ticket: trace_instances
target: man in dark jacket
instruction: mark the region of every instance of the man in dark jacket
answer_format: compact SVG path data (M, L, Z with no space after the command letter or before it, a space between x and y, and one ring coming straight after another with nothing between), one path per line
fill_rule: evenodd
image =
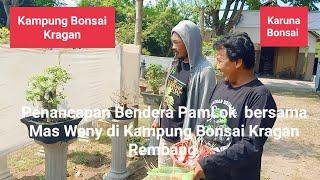
M186 107L188 110L193 109L209 109L209 98L216 84L214 69L209 61L208 62L202 53L202 40L199 27L189 20L183 20L176 25L172 30L171 34L172 46L175 56L167 77L165 85L165 94L160 108L173 110L173 118L169 118L165 117L154 121L152 127L157 128L161 128L169 130L183 128L194 128L199 118L190 117L187 115L179 117L179 107ZM180 141L182 134L175 134L173 133L162 137L159 144L160 148L169 147L175 143ZM159 154L158 162L159 166L171 166L173 163L169 155L164 155L160 153Z
M217 65L223 74L225 80L216 86L210 100L211 107L218 111L232 111L233 115L226 118L226 126L233 130L236 128L244 130L244 133L238 136L231 136L230 145L226 148L197 162L195 166L195 179L199 178L225 180L255 180L260 179L261 158L263 150L263 146L268 137L263 134L257 134L253 132L259 132L260 128L264 133L266 128L272 128L276 119L276 115L268 112L265 117L256 116L250 117L245 115L246 110L249 109L253 111L257 110L259 111L264 109L276 111L276 104L269 90L255 77L253 69L255 62L255 53L253 44L247 33L240 33L227 36L223 38L214 45L217 51ZM201 123L208 127L216 127L218 119L211 119Z

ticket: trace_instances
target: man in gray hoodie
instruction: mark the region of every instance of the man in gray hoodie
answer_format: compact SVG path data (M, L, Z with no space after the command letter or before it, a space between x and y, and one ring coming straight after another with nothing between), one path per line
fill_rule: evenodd
M188 20L183 20L176 25L171 31L172 48L175 53L175 57L168 74L165 85L165 94L160 107L162 109L169 109L173 110L173 118L163 117L165 118L158 119L153 122L152 127L156 128L160 127L166 129L170 132L174 132L173 128L189 128L193 131L199 119L186 116L179 117L179 107L184 106L189 110L192 109L196 110L199 109L209 109L209 100L215 86L216 85L215 74L211 63L206 60L202 53L202 40L199 28L192 22ZM173 144L180 141L180 134L170 133L172 134L163 136L160 140L160 149L164 146L170 147ZM172 162L170 156L159 153L158 164L159 166L172 165Z

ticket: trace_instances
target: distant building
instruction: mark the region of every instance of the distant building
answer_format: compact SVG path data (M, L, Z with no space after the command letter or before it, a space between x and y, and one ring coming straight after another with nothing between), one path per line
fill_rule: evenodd
M251 38L254 43L256 55L255 72L262 75L272 76L278 78L287 78L291 79L312 80L316 72L318 57L316 57L316 43L320 41L320 33L319 35L320 25L319 21L320 17L320 12L309 12L308 19L308 47L260 47L260 15L259 11L252 11L248 10L242 12L242 16L239 22L234 28L234 32L247 32Z

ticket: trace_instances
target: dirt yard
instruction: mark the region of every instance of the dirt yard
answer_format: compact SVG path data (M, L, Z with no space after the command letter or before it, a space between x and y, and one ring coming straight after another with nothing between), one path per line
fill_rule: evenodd
M262 166L261 179L272 180L290 179L291 180L310 179L314 180L319 179L320 175L319 167L320 161L320 140L319 136L320 122L320 96L313 93L299 92L301 93L279 90L274 90L273 95L276 101L278 108L293 108L300 109L305 108L307 111L308 119L278 119L274 127L294 127L299 128L300 133L299 137L285 138L278 140L270 138L265 145ZM111 143L109 137L103 136L99 141L81 142L77 141L69 146L68 157L68 179L72 180L77 179L81 180L86 179L94 180L95 179L102 179L103 175L109 170L111 161ZM8 160L9 167L15 178L25 180L44 179L44 159L36 154L41 147L37 145L32 145L9 155ZM129 169L139 169L128 179L142 179L147 176L143 156L132 160L128 158ZM156 158L152 157L146 157L148 163L157 164ZM140 125L144 125L149 124L141 119Z
M276 122L274 127L284 127L299 128L300 133L298 137L285 138L278 140L271 138L269 138L264 148L262 163L262 179L272 180L275 179L280 180L285 179L296 180L307 179L314 180L319 179L320 175L319 167L320 161L320 140L319 136L320 122L320 96L313 93L295 92L274 90L273 95L276 101L278 108L303 109L307 110L308 119L278 119Z

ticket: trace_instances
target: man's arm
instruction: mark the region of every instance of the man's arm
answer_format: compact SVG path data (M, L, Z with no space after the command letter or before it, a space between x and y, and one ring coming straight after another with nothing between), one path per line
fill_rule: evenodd
M198 98L198 107L195 109L207 109L211 106L210 105L209 101L214 89L216 85L216 76L214 71L213 68L206 68L202 73L200 78L200 85L198 91L199 91Z
M210 98L214 89L216 85L216 81L214 69L212 68L206 67L208 68L204 68L201 72L196 72L198 73L196 78L192 79L189 81L189 85L188 94L187 106L188 110L207 109L209 109L210 105ZM196 128L194 127L198 124L205 118L192 118L187 115L186 114L184 121L183 128L190 128L194 132Z
M215 154L211 156L205 158L199 161L199 164L203 170L205 175L213 174L218 173L226 169L239 168L249 164L250 161L260 157L263 149L263 146L267 138L264 136L260 137L253 134L249 135L249 130L250 126L255 127L255 126L259 127L255 130L259 131L259 128L272 128L276 118L269 118L267 113L267 118L258 118L254 117L246 119L247 123L245 125L245 136L239 141L234 144L224 151ZM275 103L270 93L268 94L257 95L252 101L251 106L249 103L248 108L253 110L260 109L276 109Z

